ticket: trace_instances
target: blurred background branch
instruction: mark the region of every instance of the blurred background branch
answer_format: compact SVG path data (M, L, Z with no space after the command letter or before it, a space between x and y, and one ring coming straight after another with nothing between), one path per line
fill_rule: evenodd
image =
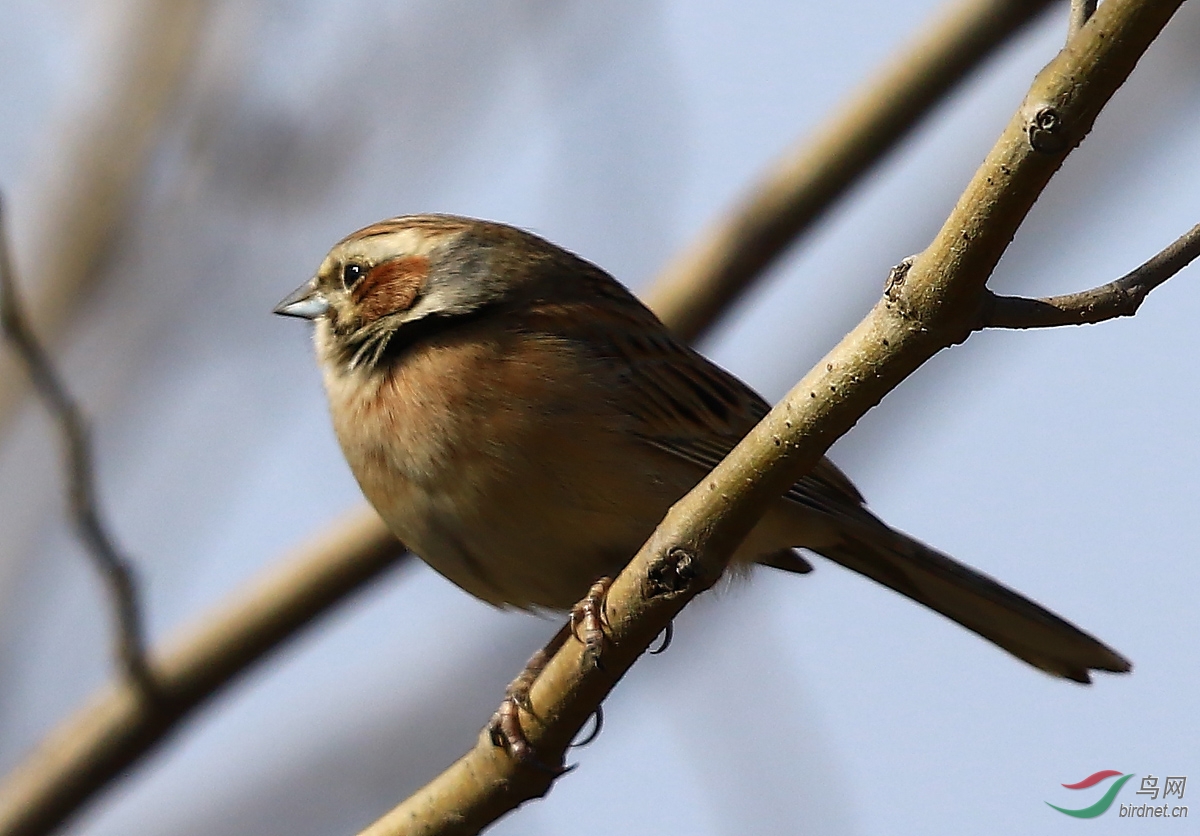
M355 831L463 752L518 664L552 629L545 620L481 606L419 563L395 573L401 549L364 510L359 531L298 566L291 550L362 500L336 446L305 337L266 313L346 231L395 213L446 211L511 221L573 249L646 294L649 275L695 240L827 114L944 0L832 4L764 0L703 4L682 0L497 0L493 4L368 0L214 0L194 36L201 45L132 188L129 208L50 347L93 425L108 515L140 565L155 669L175 668L207 707L166 721L131 711L109 678L105 601L61 516L54 429L28 397L0 436L0 765L12 794L19 768L38 764L84 795L54 809L79 836L128 834L304 836ZM805 579L763 578L699 600L681 615L672 652L635 668L605 706L611 722L586 757L587 780L562 782L549 799L496 826L496 834L561 833L598 808L612 829L707 835L787 832L799 820L814 834L886 833L898 816L920 815L929 834L952 836L969 819L983 832L1046 833L1039 787L1057 787L1089 752L1143 752L1184 773L1192 657L1200 653L1186 592L1196 587L1192 441L1190 375L1194 282L1176 281L1156 292L1139 317L1105 328L982 336L938 357L857 426L832 452L880 512L924 539L1059 606L1138 658L1138 676L1085 695L1029 675L938 622L826 565ZM1000 48L813 224L706 336L703 351L772 400L861 316L890 265L926 244L1033 76L1063 43L1065 2ZM1045 195L995 274L995 291L1041 298L1073 290L1069 277L1119 275L1197 219L1198 7L1188 4ZM0 168L24 279L41 276L43 230L56 231L42 184L74 176L64 161L82 114L109 100L139 0L47 4L20 0L0 10ZM314 603L283 582L277 597L247 591L278 571L326 600ZM168 735L171 741L96 796L122 757L133 765ZM31 814L53 785L22 784ZM317 630L300 630L308 614L324 613Z
M364 836L472 836L529 800L541 798L565 772L556 772L573 737L657 636L695 596L715 585L737 546L778 496L812 467L828 448L898 385L941 350L959 344L973 331L988 279L1035 201L1184 0L1151 5L1138 0L1107 0L1089 32L1076 38L1035 78L1029 92L930 246L912 261L911 268L887 283L883 296L863 320L815 365L707 477L672 507L649 539L609 588L604 605L608 620L603 665L589 663L585 642L567 640L554 653L529 690L528 709L519 712L528 741L547 768L525 762L501 748L484 732L467 754L360 834ZM1026 114L1031 103L1054 102L1074 141L1049 155L1027 139ZM1160 284L1187 264L1187 237L1150 261L1154 282Z
M338 521L327 532L281 560L281 565L230 597L193 628L151 655L150 664L154 679L155 700L144 700L137 685L115 681L91 698L88 703L54 731L0 786L0 832L6 836L27 836L50 833L91 796L158 744L194 707L211 697L245 668L295 634L314 618L391 565L402 551L373 511L365 510Z
M91 441L84 417L27 320L19 297L8 245L8 234L3 199L0 195L0 326L7 341L25 366L28 376L62 438L68 508L73 523L108 591L113 617L115 658L130 686L147 705L154 700L154 685L145 654L144 621L133 564L121 554L100 513L95 484L95 466Z
M864 174L906 137L916 124L991 53L1050 4L1050 0L970 0L947 7L875 76L852 95L819 130L786 155L753 186L744 200L670 263L646 295L647 304L688 341L698 340L719 316Z
M954 4L935 18L809 140L801 144L763 177L748 199L686 253L664 271L645 297L669 328L695 341L726 307L834 202L905 136L907 131L1014 33L1050 3L1046 0L968 0ZM253 586L277 590L271 597L241 592L198 623L178 654L155 654L154 671L169 669L189 688L174 687L164 673L162 689L171 704L137 712L122 688L110 686L69 719L0 788L0 832L8 836L32 836L48 832L170 731L179 720L227 681L313 619L403 558L404 550L368 510L349 530L336 526L320 536L316 545L302 549L304 560L272 570Z
M27 251L27 263L37 265L37 282L29 287L27 308L30 327L52 345L68 324L100 262L106 257L132 206L165 119L179 95L204 32L210 0L134 0L108 46L109 60L101 92L85 108L71 113L59 136L62 141L48 151L42 204ZM0 357L0 438L26 392L27 380L8 358Z

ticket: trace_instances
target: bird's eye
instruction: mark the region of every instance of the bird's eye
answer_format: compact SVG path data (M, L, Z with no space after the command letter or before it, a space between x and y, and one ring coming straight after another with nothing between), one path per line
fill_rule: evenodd
M343 267L342 274L342 282L344 287L348 290L352 288L367 272L366 267L361 264L352 262L347 264Z

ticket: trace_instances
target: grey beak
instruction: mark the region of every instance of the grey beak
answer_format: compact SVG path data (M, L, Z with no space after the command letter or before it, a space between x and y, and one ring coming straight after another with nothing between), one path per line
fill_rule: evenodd
M329 302L317 288L314 279L306 283L284 299L273 309L274 314L296 317L313 320L325 314L330 308Z

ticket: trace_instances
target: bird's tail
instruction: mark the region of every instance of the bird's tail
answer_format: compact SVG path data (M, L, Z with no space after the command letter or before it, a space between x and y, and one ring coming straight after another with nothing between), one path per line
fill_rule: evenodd
M1108 646L1038 604L985 575L884 524L864 510L860 525L840 526L841 543L821 549L819 554L873 579L950 618L1026 662L1049 673L1083 683L1090 683L1090 669L1128 673L1132 664Z

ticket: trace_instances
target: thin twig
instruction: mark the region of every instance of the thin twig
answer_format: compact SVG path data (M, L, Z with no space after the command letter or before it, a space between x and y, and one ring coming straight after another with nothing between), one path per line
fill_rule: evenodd
M898 57L808 143L759 184L763 198L751 197L718 228L718 240L706 231L689 255L663 273L646 300L673 332L693 341L712 324L732 299L748 286L791 239L779 239L781 228L796 237L866 171L904 137L909 127L935 107L957 80L969 75L1052 0L963 0ZM271 583L274 595L257 595L242 589L201 619L202 629L181 653L153 655L163 690L173 695L172 675L195 684L181 704L170 695L170 711L130 711L122 688L111 687L65 721L48 740L0 786L0 832L8 836L42 836L69 817L127 767L167 735L188 712L283 641L402 559L405 550L366 508L363 519L373 521L371 533L345 536L333 528L307 549L312 557L274 570L289 575L288 583ZM771 211L789 214L785 225L771 222ZM838 172L831 178L819 174L828 169ZM0 385L0 418L3 412L3 389Z
M197 707L257 661L314 622L314 613L326 613L396 564L404 549L372 510L365 508L339 521L206 614L200 625L151 653L159 698L148 704L126 680L110 683L53 731L0 785L0 833L4 836L45 836L56 829L112 778L125 772Z
M1081 30L1095 12L1097 5L1097 0L1071 0L1070 6L1068 40Z
M126 4L125 19L105 47L105 76L95 97L61 115L50 143L37 154L43 163L36 172L38 199L21 203L31 213L32 233L26 249L39 267L38 281L26 297L25 318L50 344L69 320L88 281L98 278L96 271L126 215L152 155L159 133L180 93L205 31L205 19L214 5L210 0L142 0ZM27 392L27 378L16 365L0 358L0 437Z
M85 549L109 590L116 630L116 655L126 677L138 686L146 697L154 694L154 681L146 659L142 614L137 595L135 574L131 564L120 552L102 520L97 502L90 436L82 414L28 323L21 307L8 246L3 202L0 198L0 328L21 359L35 388L58 427L63 440L70 515Z
M992 328L1026 329L1097 323L1118 317L1134 315L1149 293L1180 271L1200 255L1200 223L1156 255L1120 279L1082 292L1037 299L1003 296L991 294L986 298L979 329Z
M934 240L899 281L893 281L869 315L802 379L703 481L672 507L652 536L613 583L606 598L607 634L603 669L587 663L583 643L569 640L547 663L527 695L534 712L519 709L521 727L543 763L559 764L570 741L621 677L688 601L717 581L735 548L777 498L815 463L828 447L910 374L938 352L969 337L991 273L1035 200L1182 1L1106 0L1087 29L1037 77L1022 107L1009 123ZM483 734L475 747L435 779L362 832L359 836L426 836L476 833L523 802L546 794L555 776L523 765ZM1069 139L1051 154L1029 142L1029 113L1051 100Z

